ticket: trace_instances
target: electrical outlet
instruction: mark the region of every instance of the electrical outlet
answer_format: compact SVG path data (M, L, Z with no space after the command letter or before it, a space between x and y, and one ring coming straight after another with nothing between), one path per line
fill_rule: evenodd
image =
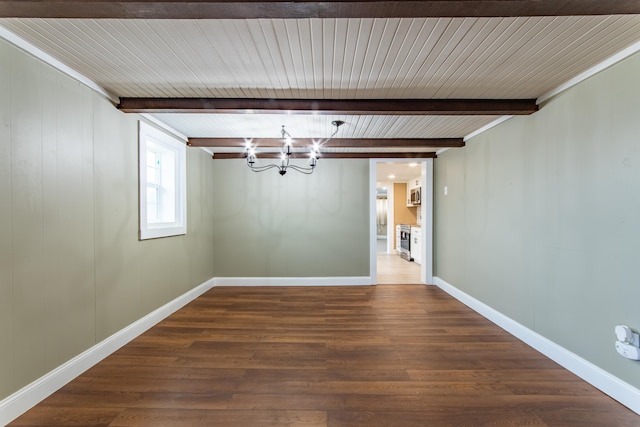
M617 338L617 340L623 343L630 344L637 347L640 347L640 335L632 330L628 326L624 325L618 325L615 327L615 331Z
M615 346L617 352L624 357L633 360L640 360L640 348L634 346L629 344L618 341L616 341Z

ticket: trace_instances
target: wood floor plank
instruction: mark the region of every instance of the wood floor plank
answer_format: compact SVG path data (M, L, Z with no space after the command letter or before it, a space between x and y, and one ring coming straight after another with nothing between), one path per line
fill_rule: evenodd
M244 287L214 288L90 369L13 422L12 426L247 426L523 426L640 426L640 417L438 289L421 285L383 285L350 287Z
M480 425L485 426L548 426L533 413L509 411L504 411L499 410L469 412L449 414L441 414L424 411L396 412L389 412L373 411L369 412L353 411L342 411L329 413L329 423L333 427L361 425L386 427L425 426L455 427Z
M239 426L293 426L307 427L326 426L326 413L319 411L280 411L258 410L241 411L227 410L211 410L207 411L199 410L151 409L131 409L123 412L108 426L113 427L143 427L171 426L182 427Z
M9 425L24 426L85 426L106 427L111 425L112 420L127 408L121 407L109 407L111 408L93 407L83 408L82 411L77 411L76 405L65 407L50 407L40 408L30 411L24 415L19 420Z

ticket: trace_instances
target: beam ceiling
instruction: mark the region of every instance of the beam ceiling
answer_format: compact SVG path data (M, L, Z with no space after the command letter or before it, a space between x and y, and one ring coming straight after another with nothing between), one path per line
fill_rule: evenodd
M436 158L436 153L432 152L364 152L360 153L321 153L319 159L357 158ZM245 153L215 153L212 159L245 159L246 157ZM278 159L282 157L281 153L259 153L257 157L261 159L269 158L270 159ZM309 153L292 153L290 157L296 159L309 159Z
M209 1L203 0L129 0L121 1L99 0L16 0L12 1L0 1L0 17L41 18L93 18L144 19L235 19L280 18L286 19L311 18L444 17L499 17L640 14L640 3L636 0L481 0L441 0L437 1L371 0L351 1L331 0L322 2L281 0L250 1L236 0Z
M299 99L199 98L121 98L117 109L127 113L278 113L288 114L292 112L314 114L385 115L528 115L537 111L538 107L534 99L515 100L473 99L375 99L342 100L322 99Z
M357 138L335 138L322 145L323 147L332 148L362 148L366 147L411 148L440 148L463 147L465 144L463 138L397 139L399 138L381 139ZM241 147L245 147L247 141L243 138L189 138L188 145L195 147L209 147L214 148L231 147L236 148ZM253 138L251 141L252 145L264 148L271 148L282 147L282 139L278 138ZM296 145L312 146L313 140L308 138L294 138Z

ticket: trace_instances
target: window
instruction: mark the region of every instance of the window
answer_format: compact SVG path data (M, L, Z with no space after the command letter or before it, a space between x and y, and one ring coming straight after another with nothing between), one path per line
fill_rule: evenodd
M139 187L140 240L186 234L186 145L181 141L143 122L139 122Z

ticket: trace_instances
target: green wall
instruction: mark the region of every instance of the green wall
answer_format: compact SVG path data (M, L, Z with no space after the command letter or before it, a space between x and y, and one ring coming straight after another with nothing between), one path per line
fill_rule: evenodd
M435 270L437 276L488 305L636 387L640 387L640 363L624 359L614 351L614 325L626 324L635 329L640 329L640 177L640 55L637 54L552 99L532 116L514 118L468 141L466 148L446 151L436 160L435 197ZM444 196L444 186L448 186L448 195Z
M243 160L214 160L214 179L218 184L214 189L215 254L214 261L216 277L304 277L369 276L369 165L367 159L321 159L313 175L305 175L292 171L281 177L275 170L258 173L252 172Z
M213 277L213 225L211 220L214 203L210 196L214 185L212 161L209 155L199 149L188 149L188 234L183 236L139 242L138 237L137 116L122 114L95 92L5 42L0 40L0 400L112 334L187 291Z
M254 174L240 161L215 161L201 149L187 149L188 235L139 242L138 237L137 115L124 115L99 94L7 43L0 40L0 400L9 395L174 298L214 277L263 277L369 276L368 160L322 160L313 176L292 174L282 177L275 173Z

